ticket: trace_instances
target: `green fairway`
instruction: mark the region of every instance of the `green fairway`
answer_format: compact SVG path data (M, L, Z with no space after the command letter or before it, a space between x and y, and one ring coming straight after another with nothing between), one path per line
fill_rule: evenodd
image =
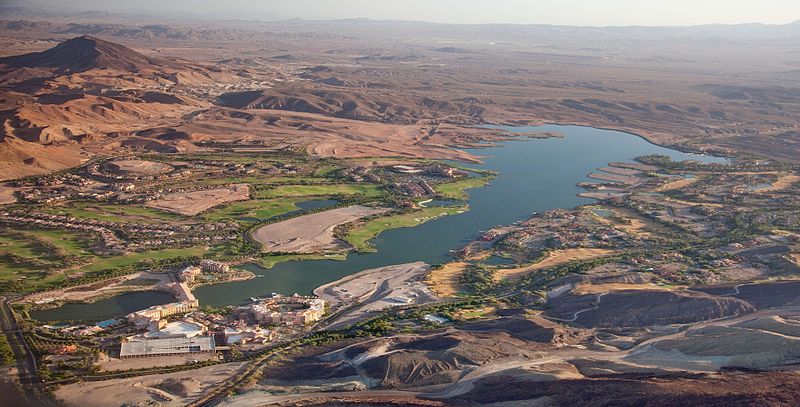
M457 207L435 207L425 208L408 213L398 214L374 219L367 222L348 231L345 240L359 251L366 252L375 251L369 240L375 237L385 230L408 227L412 227L436 218L463 212L468 209L464 206Z
M454 182L439 184L435 185L434 188L438 194L445 198L451 199L464 200L468 199L466 189L482 187L487 184L491 178L488 177L477 177L473 178L467 178Z
M108 257L101 257L87 266L82 267L77 271L86 272L92 272L108 270L144 262L171 259L180 257L195 256L201 256L208 251L205 247L191 247L189 248L168 249L162 250L140 252Z
M304 199L257 199L248 201L233 203L220 208L212 209L204 215L204 219L208 221L228 221L237 218L245 217L247 218L268 219L275 216L298 210L296 203Z
M211 252L202 247L182 248L143 252L103 257L92 255L88 248L93 242L89 236L71 232L45 229L7 229L0 232L0 284L7 289L22 292L52 288L58 283L65 281L69 275L105 271L133 265L190 256L201 256Z
M0 234L0 284L5 287L16 287L21 290L37 289L64 280L67 274L75 272L72 268L90 262L93 257L85 248L88 243L86 237L72 232L41 229L5 229ZM70 271L58 272L63 269Z
M364 195L372 197L376 197L382 194L381 187L377 185L367 184L326 184L324 185L288 185L275 187L262 191L258 191L258 198L298 197L299 196L318 196L341 195Z

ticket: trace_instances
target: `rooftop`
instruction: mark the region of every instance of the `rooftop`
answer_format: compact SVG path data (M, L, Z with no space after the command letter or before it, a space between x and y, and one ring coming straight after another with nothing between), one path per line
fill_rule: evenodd
M120 351L120 357L155 356L161 355L182 354L202 352L210 352L215 351L215 344L213 336L201 336L189 338L163 338L159 339L145 338L136 338L123 342Z
M188 338L194 337L203 334L205 326L195 323L180 321L167 323L166 327L158 331L147 334L148 339L149 338L180 337L180 336Z

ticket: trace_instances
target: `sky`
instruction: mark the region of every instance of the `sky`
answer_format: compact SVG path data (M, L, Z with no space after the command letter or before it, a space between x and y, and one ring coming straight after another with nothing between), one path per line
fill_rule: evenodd
M606 26L611 25L646 25L651 26L723 23L731 24L757 22L771 24L782 24L800 20L800 0L135 0L35 0L37 4L92 10L187 11L212 16L260 19L265 17L319 19L367 18L383 20L392 19L453 23L513 23Z

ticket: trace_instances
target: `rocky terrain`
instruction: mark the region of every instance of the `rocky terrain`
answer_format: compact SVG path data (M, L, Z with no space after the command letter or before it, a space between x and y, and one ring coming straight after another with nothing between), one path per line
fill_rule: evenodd
M715 40L723 33L711 27L692 31L694 47L675 48L676 31L638 28L601 32L589 28L560 31L537 26L464 28L400 22L318 22L255 24L242 30L217 22L199 27L192 23L132 25L94 21L64 23L55 18L50 21L0 20L7 37L0 65L0 87L3 91L0 159L7 164L6 179L74 166L94 156L140 150L168 152L187 151L224 144L265 149L295 148L326 156L401 155L467 159L474 158L446 147L462 146L499 136L467 127L483 123L562 123L585 124L635 132L655 142L697 151L748 151L757 155L792 161L797 142L795 82L788 59L797 25L764 27L747 40L750 28L735 26L723 34L742 39L726 45L727 54L715 53ZM716 80L718 73L738 76L736 84ZM529 41L531 37L561 50L557 54ZM623 39L635 34L648 38L644 46ZM428 33L431 43L407 36L406 32ZM296 47L298 38L315 38L314 43ZM267 44L266 48L252 48L255 38ZM334 33L347 30L352 36L344 40ZM504 44L480 45L504 37ZM771 61L755 69L752 61ZM451 46L438 46L446 38ZM547 68L558 63L558 71Z

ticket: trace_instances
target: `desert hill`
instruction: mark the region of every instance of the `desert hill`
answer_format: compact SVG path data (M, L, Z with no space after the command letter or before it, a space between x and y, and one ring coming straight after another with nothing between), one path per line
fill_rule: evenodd
M163 142L140 137L136 132L156 126L168 126L180 121L183 116L199 109L209 108L210 104L183 89L175 87L208 86L236 77L224 72L213 72L205 68L148 56L125 46L90 36L81 36L64 41L49 49L0 59L0 87L4 95L0 109L0 162L5 170L0 178L6 179L49 172L78 165L100 151L122 152L128 149L166 151L182 149L169 144L183 145L188 135Z
M213 65L185 60L156 58L112 42L86 35L67 40L49 49L0 59L0 88L5 96L0 102L0 162L6 170L0 176L0 180L44 173L77 165L98 154L123 154L146 151L167 153L225 146L256 146L260 148L298 148L322 156L355 157L382 155L399 155L454 159L471 159L470 154L452 148L504 136L495 132L462 127L481 123L481 108L472 100L452 100L440 95L409 95L382 90L363 92L353 89L334 90L314 84L309 80L295 81L309 72L326 73L330 68L299 69L291 73L265 65L220 61ZM52 160L56 151L73 159Z
M42 52L38 52L3 58L0 58L0 63L15 68L54 68L61 74L82 72L92 69L111 69L129 72L139 72L143 70L164 67L177 67L164 60L148 57L125 46L90 36L84 35L63 42L52 48Z

